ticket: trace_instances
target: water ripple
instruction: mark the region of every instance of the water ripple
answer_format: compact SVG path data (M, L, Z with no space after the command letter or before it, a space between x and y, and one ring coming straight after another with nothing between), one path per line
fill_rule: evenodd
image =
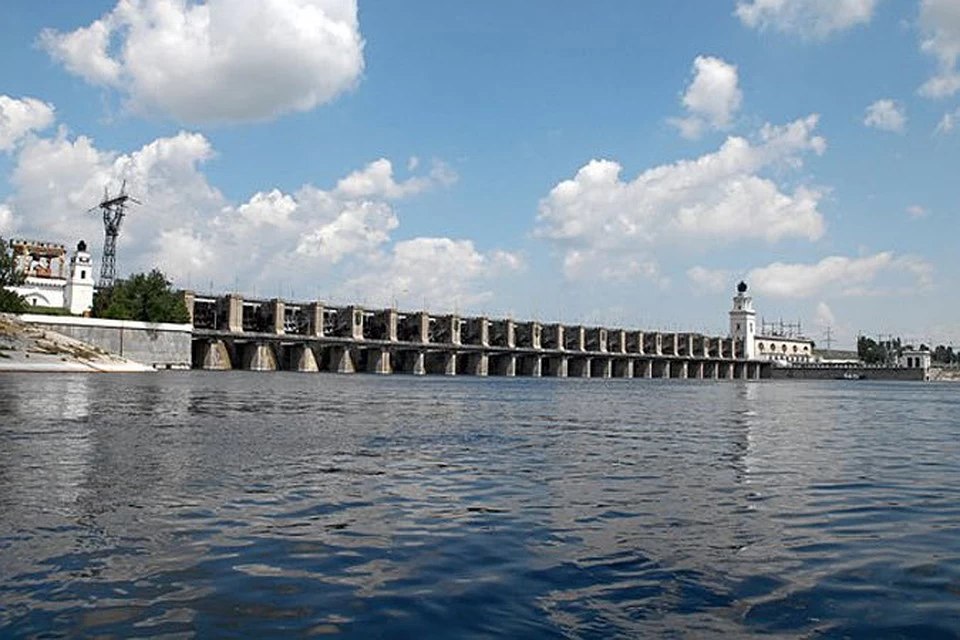
M960 636L960 405L955 387L934 384L742 383L647 380L516 380L191 372L166 376L0 376L0 637L264 637L268 636L605 638L609 637L956 638Z

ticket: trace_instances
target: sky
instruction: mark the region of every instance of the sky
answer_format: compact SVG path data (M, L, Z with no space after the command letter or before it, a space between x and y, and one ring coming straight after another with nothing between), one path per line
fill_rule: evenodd
M6 0L0 17L0 235L74 244L85 238L98 259L103 240L102 220L89 209L122 184L143 203L130 209L117 246L120 276L159 267L179 288L272 297L543 320L725 334L735 284L745 278L761 318L802 323L806 334L824 346L828 330L835 347L851 347L859 335L898 334L907 340L960 345L960 232L960 0L606 0L594 3L548 0L461 2L442 0L91 0L61 4Z

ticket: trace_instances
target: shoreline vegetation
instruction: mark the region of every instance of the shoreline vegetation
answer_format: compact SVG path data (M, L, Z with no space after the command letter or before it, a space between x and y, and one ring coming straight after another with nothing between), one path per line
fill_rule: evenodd
M97 372L110 373L155 371L152 367L110 353L100 348L64 335L27 324L12 314L0 313L0 372Z

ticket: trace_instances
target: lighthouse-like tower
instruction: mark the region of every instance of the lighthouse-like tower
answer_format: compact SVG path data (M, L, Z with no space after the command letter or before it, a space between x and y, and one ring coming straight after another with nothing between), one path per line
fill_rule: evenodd
M755 339L756 333L755 314L751 296L746 295L747 287L746 283L742 281L737 285L737 294L733 299L733 309L729 312L730 320L730 337L743 342L744 348L744 356L748 359L754 359L756 355Z
M71 259L68 279L64 291L64 307L68 309L71 314L81 315L92 309L94 289L93 267L86 243L82 240L77 244L77 249Z

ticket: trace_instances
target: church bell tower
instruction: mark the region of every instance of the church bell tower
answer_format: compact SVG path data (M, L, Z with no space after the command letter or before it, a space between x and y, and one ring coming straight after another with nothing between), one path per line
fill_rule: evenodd
M94 289L93 268L90 255L87 251L87 244L82 240L77 244L77 249L70 262L69 276L66 284L64 305L72 315L83 315L92 308Z
M730 320L730 337L743 343L743 351L745 358L752 359L756 358L755 347L756 326L755 319L756 312L753 308L752 297L747 295L747 284L741 280L737 286L737 294L733 299L733 309L729 312Z

